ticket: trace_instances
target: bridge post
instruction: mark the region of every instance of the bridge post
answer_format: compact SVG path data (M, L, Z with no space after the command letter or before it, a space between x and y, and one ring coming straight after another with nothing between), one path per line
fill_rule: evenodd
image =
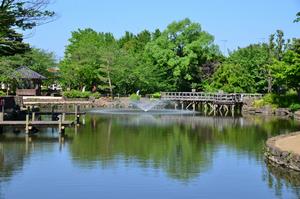
M234 114L235 110L235 105L232 105L231 108L232 117L234 117L234 116L235 112Z
M26 118L25 129L25 133L28 134L29 132L29 116L30 115L26 114Z
M195 102L194 101L192 107L193 105L193 112L195 112L196 106Z
M32 116L32 121L35 121L35 113L33 109Z
M207 108L207 103L204 103L204 113L206 116L207 112L208 106Z

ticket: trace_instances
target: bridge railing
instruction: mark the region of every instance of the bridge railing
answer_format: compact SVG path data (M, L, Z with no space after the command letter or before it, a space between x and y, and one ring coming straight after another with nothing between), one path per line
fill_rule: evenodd
M260 99L264 96L262 94L258 94L240 93L242 94L234 93L216 93L196 92L161 92L161 98L166 100L187 101L193 101L214 102L235 103L239 103L243 102L243 100L247 98L247 99L251 98L252 99Z
M180 100L187 101L198 101L219 102L234 103L241 102L241 95L239 94L231 94L215 93L195 92L162 92L161 94L161 98L167 100L173 100L182 101Z

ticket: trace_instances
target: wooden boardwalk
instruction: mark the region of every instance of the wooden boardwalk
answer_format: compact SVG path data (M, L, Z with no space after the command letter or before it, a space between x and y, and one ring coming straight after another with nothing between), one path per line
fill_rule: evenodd
M39 126L58 126L59 124L64 125L71 125L75 123L72 121L41 121L30 121L29 120L28 125ZM0 126L26 126L26 121L0 121Z
M23 97L20 99L21 101L20 103L25 106L36 105L91 105L92 103L91 101L87 100L67 100L62 97L57 97L39 96L29 96L27 97Z

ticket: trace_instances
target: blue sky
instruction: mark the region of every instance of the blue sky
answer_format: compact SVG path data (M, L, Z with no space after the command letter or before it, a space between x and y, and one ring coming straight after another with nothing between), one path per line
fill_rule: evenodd
M72 32L80 28L91 28L100 32L111 32L118 38L122 36L125 31L137 33L145 29L152 31L158 28L162 30L171 22L180 20L185 18L189 18L194 22L199 22L204 30L215 36L215 43L219 44L223 53L227 48L233 50L239 46L244 47L251 43L255 43L267 41L269 35L279 29L284 31L286 38L300 37L300 23L293 23L296 14L300 9L300 0L193 0L123 0L56 0L48 7L55 11L59 16L58 20L36 28L31 36L25 39L33 46L54 52L58 58L62 58L64 54L64 49L67 44Z

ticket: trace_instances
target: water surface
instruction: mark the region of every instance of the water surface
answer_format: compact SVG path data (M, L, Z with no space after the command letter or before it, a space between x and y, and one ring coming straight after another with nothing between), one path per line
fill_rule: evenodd
M208 117L189 115L134 114L130 115L91 114L86 117L86 124L75 128L67 129L64 137L59 136L56 129L45 129L31 137L27 137L21 132L17 134L8 128L0 138L0 197L5 198L244 198L300 198L300 173L293 173L267 165L264 161L263 154L264 143L268 137L299 130L300 124L294 121L281 119L254 117L247 118L217 117Z

